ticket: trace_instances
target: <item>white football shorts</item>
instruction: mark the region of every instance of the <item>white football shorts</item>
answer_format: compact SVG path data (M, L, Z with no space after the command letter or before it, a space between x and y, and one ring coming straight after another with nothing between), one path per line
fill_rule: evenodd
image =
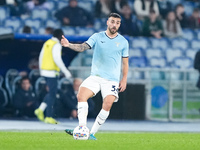
M110 95L114 95L116 98L114 102L117 102L118 100L118 93L119 83L114 81L110 81L106 79L96 76L88 76L90 77L86 78L80 86L81 87L85 87L91 90L94 94L94 97L101 89L101 92L103 99L107 96Z

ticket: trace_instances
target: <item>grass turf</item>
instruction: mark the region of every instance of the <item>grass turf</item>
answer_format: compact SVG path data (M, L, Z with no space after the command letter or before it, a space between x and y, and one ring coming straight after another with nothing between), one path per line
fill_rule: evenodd
M199 150L200 142L200 133L160 133L142 132L137 133L133 132L129 133L110 133L100 132L95 135L98 140L96 141L87 140L87 141L74 140L72 136L70 136L63 132L35 132L5 131L0 131L0 150L34 150L38 149L45 150Z

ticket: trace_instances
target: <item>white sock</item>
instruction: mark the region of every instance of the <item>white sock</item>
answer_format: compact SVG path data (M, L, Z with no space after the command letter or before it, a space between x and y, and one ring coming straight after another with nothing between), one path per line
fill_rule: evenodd
M106 110L102 109L101 110L96 118L95 122L92 128L90 133L93 134L95 134L101 126L106 120L109 115L109 111L104 111Z
M88 108L88 102L78 102L78 114L79 126L86 126L87 122Z
M48 105L44 102L42 102L39 107L39 109L40 109L44 112L47 106Z

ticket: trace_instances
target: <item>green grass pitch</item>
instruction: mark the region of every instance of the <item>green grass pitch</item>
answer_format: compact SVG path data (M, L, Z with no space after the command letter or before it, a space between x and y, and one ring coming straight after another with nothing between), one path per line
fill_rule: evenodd
M0 131L0 150L38 150L36 149L45 150L200 150L200 133L166 133L144 132L133 132L129 133L121 132L102 132L95 134L98 140L96 141L87 140L87 141L74 140L72 136L67 135L65 132L58 131L38 132L40 131L33 132L23 131Z

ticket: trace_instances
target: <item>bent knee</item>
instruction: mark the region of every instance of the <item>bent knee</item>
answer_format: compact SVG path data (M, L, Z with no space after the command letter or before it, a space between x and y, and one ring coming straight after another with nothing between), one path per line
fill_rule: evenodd
M84 87L81 87L79 90L79 91L77 95L78 102L85 102L91 97L95 94L90 90Z
M86 102L88 98L87 98L80 94L78 94L77 97L78 102Z
M107 102L103 103L103 109L107 111L110 111L111 108L113 103L111 102Z

